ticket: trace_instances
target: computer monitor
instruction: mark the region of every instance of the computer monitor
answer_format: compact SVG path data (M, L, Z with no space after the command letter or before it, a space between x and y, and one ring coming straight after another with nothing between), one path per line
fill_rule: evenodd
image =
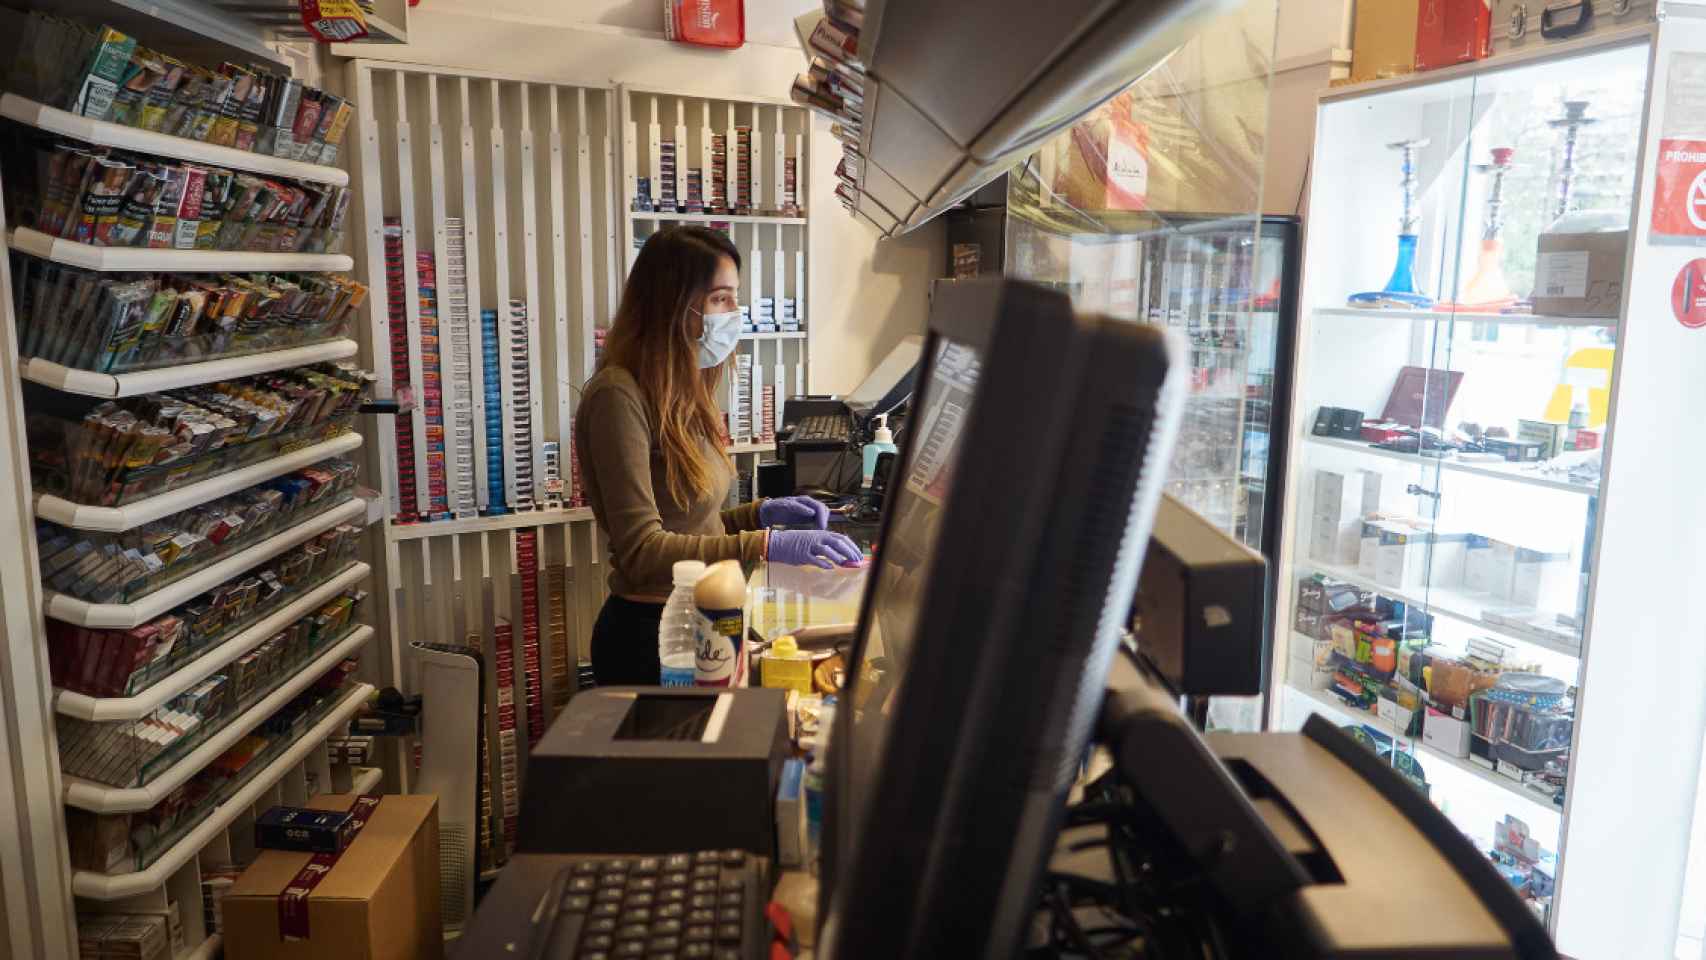
M1103 677L1129 608L1177 423L1183 390L1170 340L1156 327L1074 316L1067 296L1033 285L993 278L943 286L933 303L908 442L894 475L877 564L869 578L847 684L830 747L818 955L828 958L1009 956L1029 920L1041 875L1102 694Z
M913 334L905 336L855 389L844 397L843 401L850 412L863 423L878 414L888 414L911 397L915 387L919 363L923 352L923 336Z

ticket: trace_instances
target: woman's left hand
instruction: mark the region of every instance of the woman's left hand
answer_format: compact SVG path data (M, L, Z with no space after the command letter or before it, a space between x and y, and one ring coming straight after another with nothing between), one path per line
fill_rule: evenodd
M814 498L806 496L792 496L765 500L759 505L758 516L762 527L790 527L810 524L812 529L826 530L829 513L827 506Z

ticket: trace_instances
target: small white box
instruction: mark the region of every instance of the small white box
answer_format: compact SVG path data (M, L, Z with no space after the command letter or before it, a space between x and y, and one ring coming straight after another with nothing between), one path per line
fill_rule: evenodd
M1377 715L1381 720L1391 724L1392 728L1401 735L1408 730L1415 709L1400 706L1396 700L1383 696L1377 700Z
M1388 529L1383 531L1377 553L1375 579L1377 584L1392 589L1402 589L1419 586L1423 579L1426 555L1426 544L1419 534Z
M1485 537L1471 536L1466 545L1462 585L1468 591L1487 594L1500 599L1510 599L1512 594L1516 548L1511 544Z
M1358 519L1341 522L1322 516L1313 517L1309 555L1311 559L1327 563L1352 566L1358 562L1362 524Z
M1471 729L1467 720L1442 711L1431 704L1426 707L1426 712L1423 728L1423 742L1449 756L1463 758L1469 755Z
M1330 518L1338 522L1358 519L1379 509L1381 475L1373 471L1359 470L1344 474L1319 468L1315 474L1313 515L1320 518Z
M1358 557L1356 566L1358 575L1370 579L1375 577L1378 564L1378 551L1382 532L1385 526L1382 521L1363 520L1361 526Z
M1572 563L1569 553L1551 553L1517 547L1514 552L1512 585L1510 599L1515 603L1540 609L1571 611L1575 608L1579 569Z
M1463 584L1468 534L1450 534L1434 533L1427 538L1430 545L1427 558L1428 582L1431 587L1456 588Z

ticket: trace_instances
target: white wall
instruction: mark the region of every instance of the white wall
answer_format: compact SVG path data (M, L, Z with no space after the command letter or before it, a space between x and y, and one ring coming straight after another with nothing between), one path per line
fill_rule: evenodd
M1274 72L1270 89L1266 167L1263 194L1263 212L1275 214L1300 213L1305 207L1301 200L1306 186L1308 160L1312 151L1318 94L1326 88L1336 69L1348 67L1353 0L1283 0L1279 3L1274 54Z
M627 83L726 98L784 96L805 61L792 37L791 16L817 5L810 0L749 0L747 8L748 45L733 51L698 49L665 41L660 35L662 2L602 0L559 4L530 0L433 0L411 11L409 45L366 45L344 48L366 58L448 65L566 83ZM808 181L807 210L813 218L807 322L812 331L809 383L814 392L842 392L856 385L902 334L922 329L927 315L929 279L943 274L946 236L938 224L898 240L878 243L875 231L845 213L834 198L834 169L841 153L825 122L814 118L814 162Z

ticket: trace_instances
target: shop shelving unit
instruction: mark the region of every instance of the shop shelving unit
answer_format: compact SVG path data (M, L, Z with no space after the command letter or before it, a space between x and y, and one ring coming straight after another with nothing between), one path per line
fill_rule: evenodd
M1525 822L1555 874L1555 893L1527 891L1566 955L1582 956L1697 954L1706 901L1685 893L1706 877L1706 837L1691 834L1706 708L1695 681L1706 664L1695 613L1706 553L1700 544L1697 483L1706 452L1665 425L1706 401L1706 341L1672 307L1672 290L1691 278L1699 236L1678 235L1659 177L1675 175L1676 139L1698 144L1703 133L1694 104L1706 73L1706 24L1694 3L1663 3L1659 19L1432 72L1332 89L1322 94L1314 153L1285 514L1269 718L1280 729L1294 729L1312 712L1367 731L1394 757L1406 753L1419 764L1433 802L1484 849L1493 849L1497 822L1510 815ZM1558 795L1502 758L1460 757L1432 746L1334 695L1332 671L1316 669L1323 642L1300 631L1297 585L1318 573L1430 615L1429 638L1443 652L1462 654L1471 641L1499 643L1513 660L1567 683L1575 698L1565 786ZM1408 517L1424 539L1470 534L1567 557L1534 603L1478 590L1442 545L1422 554L1421 569L1399 579L1316 542L1316 489L1328 472L1356 480L1378 476L1379 498L1355 516ZM1617 305L1606 311L1475 305L1452 309L1488 262L1498 262L1516 297L1534 290L1536 272L1568 291L1536 253L1559 210L1562 152L1557 119L1566 101L1586 101L1593 125L1580 129L1569 209L1596 211L1612 230L1627 223L1627 254L1606 268ZM1533 464L1375 447L1374 438L1315 434L1317 410L1337 406L1380 418L1404 366L1420 372L1410 417L1452 436L1467 424L1518 431L1518 420L1559 423L1572 406L1594 443ZM1421 139L1414 168L1416 279L1443 306L1369 310L1347 305L1349 295L1379 289L1393 271L1401 213L1399 157L1387 144ZM1486 230L1490 150L1516 150L1501 193L1501 231Z
M619 202L624 210L623 252L629 268L647 236L670 224L722 225L743 256L741 302L755 309L760 297L771 297L776 318L781 319L783 298L793 298L801 331L745 334L730 365L751 364L751 430L734 428L740 384L733 377L722 400L735 439L730 449L746 482L752 482L757 461L775 452L774 433L781 427L785 397L807 393L811 326L809 289L810 211L806 206L813 132L808 112L781 98L706 99L687 91L625 85L618 88L622 152ZM681 207L687 206L689 169L701 170L702 200L724 199L728 213L635 210L640 177L649 181L649 196L655 204L663 196L663 142L673 145L675 169L670 193ZM736 196L712 193L713 152L720 137L728 193L742 180L750 184L750 213L734 213ZM785 191L784 163L794 159L795 179L791 210ZM764 423L761 396L767 386L774 398L770 421ZM744 161L739 149L742 132L749 137L750 151Z
M13 546L0 554L3 715L0 719L0 782L8 813L0 830L0 867L10 925L0 940L0 955L74 956L77 911L179 912L185 939L175 957L212 957L220 944L202 913L201 866L252 855L253 818L261 810L336 789L324 742L343 733L376 686L354 681L303 722L300 733L248 768L235 792L205 813L146 869L101 874L69 868L64 805L111 813L144 809L187 780L339 661L367 650L361 677L393 685L397 679L372 626L357 623L141 788L115 788L61 774L55 734L56 718L119 723L145 717L339 594L364 582L373 568L358 560L187 659L130 696L98 697L52 687L45 640L46 618L98 626L135 625L340 523L364 525L372 515L361 497L340 503L128 604L94 604L54 593L41 583L33 525L37 518L88 531L120 532L360 447L364 438L354 431L122 506L91 506L31 490L22 382L94 398L128 397L355 356L358 344L347 338L131 373L94 373L19 355L9 263L0 264L0 424L8 436L0 466L9 495L0 499L0 537ZM289 67L274 30L203 0L56 0L40 8L111 24L155 47L197 62L226 59ZM342 168L282 160L86 119L5 93L0 99L0 117L71 140L264 175L346 186L350 178ZM10 249L89 270L166 272L345 272L355 261L342 253L266 253L96 248L0 223ZM363 771L364 786L377 790L379 770ZM6 11L0 23L10 30L17 13Z

